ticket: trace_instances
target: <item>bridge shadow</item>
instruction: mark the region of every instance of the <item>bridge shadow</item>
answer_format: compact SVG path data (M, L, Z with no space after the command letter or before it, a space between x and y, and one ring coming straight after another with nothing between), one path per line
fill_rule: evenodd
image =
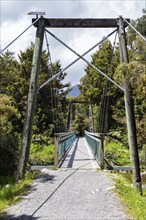
M34 217L29 215L21 215L17 217L16 217L13 215L7 215L7 213L2 213L6 216L4 217L0 217L0 220L34 220L38 219L38 217Z
M55 175L50 175L48 170L48 173L42 173L36 176L35 179L36 180L42 183L43 183L50 181L48 182L53 183L55 180Z
M87 156L91 157L92 156L78 149L79 152Z
M77 149L78 145L79 138L78 138L75 144L75 146L69 161L67 168L72 168L73 164L73 163Z

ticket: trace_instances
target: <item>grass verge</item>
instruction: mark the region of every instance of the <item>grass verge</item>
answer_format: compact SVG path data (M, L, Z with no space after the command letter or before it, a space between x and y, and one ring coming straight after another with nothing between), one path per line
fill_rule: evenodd
M32 174L26 175L26 178L22 180L18 183L15 183L15 181L14 177L0 177L0 217L2 217L4 213L4 209L20 200L20 196L25 195L28 191L32 182L32 181L34 174L30 173Z
M146 189L143 189L143 196L140 195L131 185L130 181L125 178L121 175L120 174L116 176L119 177L115 179L116 185L116 190L120 196L122 201L125 203L128 209L129 215L133 217L133 219L138 220L145 220L146 218Z

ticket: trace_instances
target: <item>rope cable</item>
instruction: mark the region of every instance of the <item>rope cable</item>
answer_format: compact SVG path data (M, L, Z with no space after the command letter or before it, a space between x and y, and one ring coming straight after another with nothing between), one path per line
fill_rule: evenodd
M48 80L43 84L39 87L38 91L46 85L57 77L66 70L82 58L79 57L76 59L67 66L60 71L56 74L53 76L52 77L52 78ZM98 46L107 39L114 33L118 30L116 29L113 31L105 37L103 38L105 39L103 39L97 43L84 53L80 56L84 57L86 55Z
M11 42L3 49L0 51L0 55L1 54L11 45L20 37L32 26L41 18L39 18L36 20L27 28L20 34Z

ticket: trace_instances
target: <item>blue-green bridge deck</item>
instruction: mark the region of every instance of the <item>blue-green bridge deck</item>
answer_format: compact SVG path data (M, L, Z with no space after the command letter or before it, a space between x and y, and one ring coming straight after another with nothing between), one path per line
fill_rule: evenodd
M88 145L86 141L85 137L80 137L82 138L77 138L74 142L62 165L61 168L65 168L80 169L98 169L100 168L94 157L94 156L91 151L91 150Z

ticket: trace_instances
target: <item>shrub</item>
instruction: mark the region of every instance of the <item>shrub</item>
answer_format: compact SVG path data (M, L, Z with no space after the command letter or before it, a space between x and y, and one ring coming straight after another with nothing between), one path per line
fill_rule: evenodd
M117 141L118 142L105 142L105 158L108 162L109 164L115 166L113 165L124 166L122 165L126 166L129 166L130 164L130 153L128 148L127 150L127 146L126 148L122 143Z
M33 144L35 143L31 144L30 154L29 161L30 165L52 165L54 162L54 145L50 145L46 146L47 145Z
M0 168L0 175L4 176L13 175L17 168L18 152L18 139L12 134L9 134L5 135L0 135Z

